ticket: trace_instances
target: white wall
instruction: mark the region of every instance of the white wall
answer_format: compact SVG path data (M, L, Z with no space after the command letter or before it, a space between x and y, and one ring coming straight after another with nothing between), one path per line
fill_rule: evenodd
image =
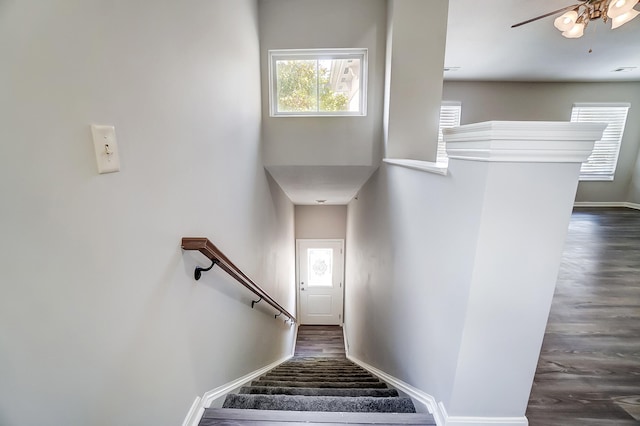
M302 205L297 205L295 208L295 238L300 239L346 239L346 229L347 205L314 206Z
M260 30L263 109L263 135L265 142L265 165L360 165L364 166L377 165L381 159L383 94L386 24L386 0L260 0ZM367 48L369 65L368 82L368 112L366 117L269 117L268 96L268 49L308 49L312 48Z
M385 107L385 158L396 158L435 161L436 156L440 103L446 36L448 1L438 0L388 0L388 22Z
M448 134L450 161L447 177L384 164L348 206L345 319L350 355L396 377L433 396L444 407L439 413L452 424L526 424L525 412L554 291L562 251L575 196L581 162L589 156L595 139L600 139L604 126L592 123L497 123L463 126Z
M260 75L257 3L251 0L204 0L140 2L93 0L31 0L0 2L0 126L3 135L0 144L0 234L3 238L0 256L0 425L175 425L181 422L196 396L285 356L291 347L292 329L249 305L251 294L214 269L196 283L192 277L194 266L208 264L199 253L183 253L179 246L181 236L207 236L287 308L294 312L294 249L293 206L262 168L260 144ZM98 176L89 127L91 123L115 125L122 165L119 173Z
M636 166L640 147L640 82L608 83L521 83L499 82L444 82L443 100L462 101L461 125L491 120L558 121L570 121L572 104L578 102L631 102L614 182L580 182L575 201L610 202L640 202L640 166ZM632 185L632 176L635 170L636 177Z
M640 204L640 151L635 165L631 182L629 186L629 190L628 201L636 204Z
M481 215L482 181L476 180L438 176L383 164L361 190L358 199L349 204L347 221L345 319L349 348L352 355L430 394L448 402L452 389L464 320L467 293L472 272L473 259ZM455 233L445 225L456 223ZM452 190L457 182L460 192ZM469 163L477 168L479 164Z

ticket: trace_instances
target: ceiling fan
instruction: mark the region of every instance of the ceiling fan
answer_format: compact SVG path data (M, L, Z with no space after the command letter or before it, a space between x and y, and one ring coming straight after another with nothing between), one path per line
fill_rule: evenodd
M581 2L527 20L513 25L512 28L518 27L544 18L562 13L564 13L555 19L554 26L561 31L563 36L567 38L578 38L582 36L586 27L590 21L601 18L605 23L610 19L612 23L612 30L630 21L640 14L634 7L640 0L578 0Z

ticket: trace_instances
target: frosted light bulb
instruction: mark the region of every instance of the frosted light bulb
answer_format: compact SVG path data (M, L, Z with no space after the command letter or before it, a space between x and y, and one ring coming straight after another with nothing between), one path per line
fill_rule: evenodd
M579 23L574 25L571 29L563 32L562 35L567 38L578 38L583 36L584 32L584 23Z
M559 17L554 20L554 25L558 30L563 31L567 31L571 29L574 25L578 17L578 13L574 10L565 13Z
M610 18L614 19L632 10L634 6L638 3L638 0L612 0L608 6L607 15Z
M631 10L612 19L612 29L615 29L637 17L640 13L640 12L637 11L633 9L631 9Z

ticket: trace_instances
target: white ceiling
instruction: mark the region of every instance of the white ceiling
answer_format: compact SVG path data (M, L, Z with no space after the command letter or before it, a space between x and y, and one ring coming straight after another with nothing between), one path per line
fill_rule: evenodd
M602 20L590 22L581 39L566 39L553 25L553 16L515 28L509 28L514 24L579 2L568 0L449 0L449 11L445 67L461 67L458 71L445 72L445 80L542 81L640 81L640 17L614 30L610 29L610 22L605 24ZM632 72L611 72L618 67L638 67Z
M344 205L348 204L366 182L377 167L369 166L266 166L269 172L293 203L297 205L312 205L321 204Z
M512 30L511 25L575 3L570 0L449 0L449 11L445 67L461 67L458 71L444 73L445 80L490 81L640 81L640 17L615 30L600 20L589 24L583 37L579 39L565 39L553 25L554 15ZM295 204L317 204L316 200L327 200L325 204L347 204L371 175L376 167L338 166L272 166L267 169ZM638 67L631 72L612 72L619 67Z

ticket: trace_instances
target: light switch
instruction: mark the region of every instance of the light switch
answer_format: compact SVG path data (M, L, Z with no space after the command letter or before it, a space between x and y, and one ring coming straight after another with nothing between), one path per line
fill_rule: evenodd
M100 125L91 125L93 140L95 151L98 170L99 174L110 173L119 171L120 167L118 148L115 135L115 130L114 126Z

